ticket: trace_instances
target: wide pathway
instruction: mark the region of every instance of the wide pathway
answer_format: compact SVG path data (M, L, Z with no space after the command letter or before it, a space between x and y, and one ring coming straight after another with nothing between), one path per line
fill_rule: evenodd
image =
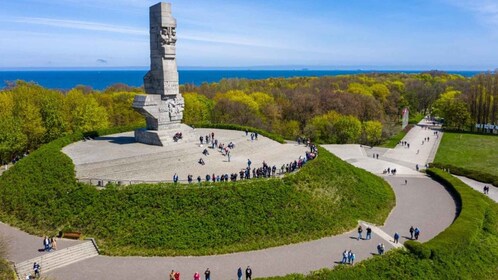
M441 185L413 169L415 165L406 158L397 154L396 150L406 149L401 147L385 151L379 159L373 159L368 148L357 146L344 146L344 151L335 145L325 146L344 159L355 165L384 177L392 187L396 195L396 205L383 226L376 227L372 225L374 234L371 240L356 240L357 235L355 230L339 235L301 243L254 251L212 256L190 257L120 257L98 256L46 273L50 277L61 280L67 279L166 279L171 270L181 271L182 279L190 279L196 271L203 273L206 268L210 268L213 279L236 279L236 271L238 267L252 266L254 277L285 275L291 273L306 273L326 267L332 267L340 262L343 250L352 250L356 255L356 260L360 261L370 257L376 253L376 245L383 242L388 250L393 248L392 237L397 230L401 236L400 243L406 241L409 235L408 229L412 225L421 229L420 241L424 242L431 239L450 225L454 219L456 206L452 198ZM12 257L8 258L15 261L26 260L39 253L36 249L41 247L41 238L28 235L1 224L0 229L5 227L14 230L13 239L18 238L17 243L26 245L11 248ZM398 169L397 175L382 174L383 169L389 167ZM417 149L417 145L413 143L410 149ZM423 163L425 158L421 158L416 161ZM427 158L430 154L424 151ZM421 128L419 132L427 132ZM383 157L387 153L391 157ZM397 159L389 161L392 157ZM58 244L66 244L62 241Z

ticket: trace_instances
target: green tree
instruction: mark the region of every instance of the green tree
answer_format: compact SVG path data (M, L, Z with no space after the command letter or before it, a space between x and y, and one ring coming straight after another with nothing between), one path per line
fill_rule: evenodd
M371 96L373 95L372 89L366 85L358 83L351 83L348 85L347 92L351 93L364 95Z
M335 125L335 129L337 136L337 143L342 144L357 143L360 137L362 132L362 128L361 123L356 117L352 116L341 116Z
M206 96L195 93L184 93L183 96L185 100L184 122L188 124L211 121L212 117L212 113L214 105L214 102L206 97Z
M40 111L44 126L46 130L44 137L44 142L48 142L58 138L62 136L66 130L68 126L64 117L64 96L58 92L52 91L47 91L40 95Z
M471 117L468 108L467 104L462 100L460 98L462 94L461 91L451 90L444 93L434 102L433 109L433 113L437 116L444 118L444 124L446 127L459 129L460 130L464 128L469 124Z
M379 144L382 139L382 131L383 127L381 122L377 121L365 121L367 122L363 122L363 143L370 145L374 145Z
M374 97L379 100L383 102L385 102L390 94L390 90L389 89L386 85L378 83L375 84L370 87L370 88Z
M71 131L90 131L107 128L109 125L108 117L106 109L98 104L94 97L90 95L84 95L80 90L71 90L67 95L65 101L66 116L70 125Z
M19 124L19 120L17 120L12 116L9 116L0 118L0 158L2 162L7 162L11 160L15 154L22 154L26 149L28 142L27 136L23 133L21 125Z
M19 83L12 91L14 104L13 111L13 115L19 122L22 132L27 136L27 145L28 149L34 149L43 142L43 138L46 131L40 110L39 99L39 92L43 89L36 85L25 83Z

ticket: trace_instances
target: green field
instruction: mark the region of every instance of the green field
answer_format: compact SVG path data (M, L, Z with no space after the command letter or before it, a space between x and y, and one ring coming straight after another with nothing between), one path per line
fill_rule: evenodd
M216 254L257 249L314 239L340 233L354 228L361 219L381 225L394 205L394 195L388 184L380 178L342 161L321 147L318 158L309 162L298 172L279 179L263 179L225 183L204 184L200 186L167 184L159 185L136 185L124 187L111 186L99 192L95 187L76 182L72 160L60 151L61 147L81 138L81 134L60 139L43 146L0 176L0 219L36 235L54 235L60 230L81 231L86 237L95 237L105 255L195 255Z
M353 266L340 265L333 269L324 269L313 272L306 276L295 274L282 277L265 278L276 280L303 280L346 279L479 279L498 279L498 217L498 204L479 192L475 191L448 173L435 169L429 169L427 173L446 186L454 195L457 203L461 205L461 210L458 217L451 226L428 242L422 244L415 241L408 241L404 243L408 250L393 250L382 256L375 256Z
M462 133L458 133L444 132L434 163L443 167L450 168L451 172L471 177L477 180L487 182L497 181L498 175L498 136L488 135L482 135Z

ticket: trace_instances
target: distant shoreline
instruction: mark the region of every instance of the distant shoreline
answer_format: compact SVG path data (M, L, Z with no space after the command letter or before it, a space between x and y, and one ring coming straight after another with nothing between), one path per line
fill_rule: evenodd
M115 70L117 69L108 69L90 70L92 69L80 70L73 69L57 70L0 70L0 88L4 88L7 84L7 81L23 80L28 82L32 81L44 87L54 89L68 90L73 88L78 85L89 86L96 90L102 90L114 84L121 83L135 87L139 87L143 85L143 77L148 70L146 69L133 69L129 70L123 69ZM363 74L376 73L386 74L393 73L416 74L430 71L408 70L314 70L310 69L282 70L232 70L216 69L206 70L200 69L190 70L180 69L179 74L180 84L191 84L200 85L206 83L218 82L223 79L229 79L234 78L254 80L272 78L313 77ZM488 71L439 71L451 74L458 74L465 77L469 77Z

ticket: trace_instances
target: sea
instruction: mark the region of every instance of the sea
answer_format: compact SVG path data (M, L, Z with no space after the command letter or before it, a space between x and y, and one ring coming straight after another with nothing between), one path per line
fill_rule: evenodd
M114 84L121 83L135 87L139 87L143 85L143 78L148 70L38 70L28 71L0 71L0 89L7 87L9 83L18 80L22 80L36 83L44 87L53 89L68 90L80 85L88 86L96 90L102 90ZM371 73L404 73L411 74L424 72L422 71L398 71L352 70L311 70L303 69L301 70L179 70L179 83L199 85L206 83L218 82L223 79L239 78L240 79L256 79L279 78L300 77L349 75ZM466 77L471 77L481 72L475 71L447 71L447 73L455 74L459 74Z

